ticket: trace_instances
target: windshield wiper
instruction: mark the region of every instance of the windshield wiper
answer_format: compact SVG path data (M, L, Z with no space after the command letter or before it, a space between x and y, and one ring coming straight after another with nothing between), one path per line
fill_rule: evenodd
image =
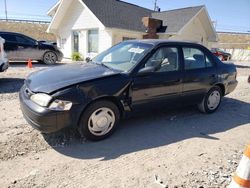
M101 62L99 62L97 63L107 68L112 70L112 68Z

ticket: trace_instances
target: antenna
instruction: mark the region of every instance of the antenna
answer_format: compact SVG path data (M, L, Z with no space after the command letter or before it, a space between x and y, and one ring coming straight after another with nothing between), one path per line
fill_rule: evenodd
M7 5L6 0L4 0L5 4L5 10L6 22L8 20L7 11Z

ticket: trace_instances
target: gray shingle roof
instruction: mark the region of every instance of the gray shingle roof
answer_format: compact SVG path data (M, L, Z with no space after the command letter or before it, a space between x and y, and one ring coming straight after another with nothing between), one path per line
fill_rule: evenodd
M142 17L149 16L150 16L153 11L139 6L127 3L122 1L112 0L82 0L95 15L104 25L104 26L112 28L119 28L128 30L141 31L145 32L145 28L142 23Z
M152 13L152 17L158 19L163 20L163 26L167 26L166 31L164 32L171 33L175 33L177 32L193 18L204 6L198 6L196 7L190 7L179 9L172 10L160 12L156 12Z
M142 23L142 17L149 16L158 19L163 20L163 26L167 26L162 32L172 33L178 32L192 17L196 15L203 6L191 7L180 9L158 12L135 5L121 1L117 0L82 0L86 5L95 15L103 24L105 27L125 29L127 30L140 31L145 32L145 28Z

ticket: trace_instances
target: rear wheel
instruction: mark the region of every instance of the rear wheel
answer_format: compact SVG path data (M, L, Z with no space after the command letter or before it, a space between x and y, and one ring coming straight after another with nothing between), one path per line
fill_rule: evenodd
M205 96L202 101L198 106L199 110L204 113L211 113L215 112L218 108L221 102L222 94L221 88L217 86L214 86L216 87L211 88L207 94Z
M120 113L118 107L113 103L109 101L103 100L92 103L85 111L84 111L80 119L79 127L79 131L81 135L90 140L96 141L101 140L108 137L109 136L114 132L119 122L120 117Z
M57 55L53 52L52 51L48 51L47 53L46 51L43 57L43 62L48 65L52 65L56 63L57 59Z

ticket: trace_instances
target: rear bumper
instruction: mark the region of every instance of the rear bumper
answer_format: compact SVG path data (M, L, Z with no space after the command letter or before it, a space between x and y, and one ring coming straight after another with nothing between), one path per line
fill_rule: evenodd
M71 119L70 117L71 113L70 111L53 111L45 107L42 107L36 104L27 97L24 91L24 87L20 90L19 94L20 104L23 115L27 122L34 128L44 133L50 133L58 131L62 129L71 125L72 124Z

